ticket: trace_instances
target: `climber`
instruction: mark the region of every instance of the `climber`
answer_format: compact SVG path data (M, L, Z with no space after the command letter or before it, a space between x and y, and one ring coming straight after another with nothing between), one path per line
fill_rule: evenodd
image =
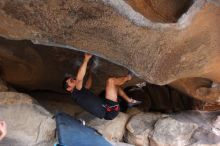
M118 114L120 109L117 96L119 95L128 102L128 106L131 107L136 105L141 104L141 101L138 101L127 96L126 94L120 86L124 84L126 82L132 79L132 75L128 74L127 76L121 77L116 78L116 77L109 78L106 83L106 92L104 100L101 98L92 93L90 89L92 84L92 78L91 73L84 87L83 84L83 80L86 73L87 66L89 61L92 57L93 56L89 54L85 54L83 62L80 67L76 76L76 79L71 76L65 78L63 82L63 87L65 91L71 94L76 102L77 103L83 108L89 112L97 117L106 119L107 120L111 120L115 118Z
M7 127L5 121L1 121L0 119L0 142L6 135L7 131Z

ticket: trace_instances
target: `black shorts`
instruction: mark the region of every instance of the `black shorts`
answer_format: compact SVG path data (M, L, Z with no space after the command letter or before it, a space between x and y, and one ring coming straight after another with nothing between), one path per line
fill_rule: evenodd
M117 102L112 101L107 99L105 99L104 102L103 106L105 109L106 113L104 117L104 119L108 120L112 120L113 119L119 114L120 108L119 103Z

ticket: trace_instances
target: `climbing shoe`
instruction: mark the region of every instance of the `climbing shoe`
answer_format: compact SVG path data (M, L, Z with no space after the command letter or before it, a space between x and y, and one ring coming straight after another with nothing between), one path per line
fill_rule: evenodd
M139 101L131 98L131 100L132 101L128 102L128 107L130 108L141 104L142 102L143 101Z

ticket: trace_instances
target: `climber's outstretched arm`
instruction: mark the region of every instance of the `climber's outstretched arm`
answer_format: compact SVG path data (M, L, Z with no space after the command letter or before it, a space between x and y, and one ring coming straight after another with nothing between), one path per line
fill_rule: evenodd
M85 76L88 63L92 56L91 54L85 54L83 62L78 71L76 78L76 88L79 90L81 90L83 83L84 76Z
M89 77L86 83L85 87L86 89L90 89L92 85L92 73L90 71L89 76Z

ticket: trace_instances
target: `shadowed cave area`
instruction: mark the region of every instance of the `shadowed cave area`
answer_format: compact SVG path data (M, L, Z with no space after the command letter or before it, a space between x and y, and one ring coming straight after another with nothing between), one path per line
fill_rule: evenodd
M49 98L53 103L53 94L54 96L54 100L58 100L61 102L65 102L64 98L66 99L73 100L70 96L63 91L62 82L66 75L72 74L70 75L76 76L77 71L82 62L84 53L79 51L68 49L39 45L35 45L29 41L18 41L8 40L1 38L0 40L1 74L1 78L20 92L26 92L35 97L41 102L41 100L46 100L47 104L45 105L50 107L50 103ZM144 102L140 109L146 111L177 112L175 111L198 109L203 110L204 102L197 100L167 85L161 86L148 83L144 81L144 80L134 76L132 80L126 83L123 87L128 95ZM88 65L88 70L91 70L93 78L92 90L97 94L101 94L105 88L106 80L110 77L119 77L128 74L128 69L96 56L94 56ZM42 93L43 98L40 98L41 94ZM50 92L52 96L49 96ZM44 95L48 95L45 98ZM59 100L59 94L61 96ZM136 84L140 86L139 88Z

